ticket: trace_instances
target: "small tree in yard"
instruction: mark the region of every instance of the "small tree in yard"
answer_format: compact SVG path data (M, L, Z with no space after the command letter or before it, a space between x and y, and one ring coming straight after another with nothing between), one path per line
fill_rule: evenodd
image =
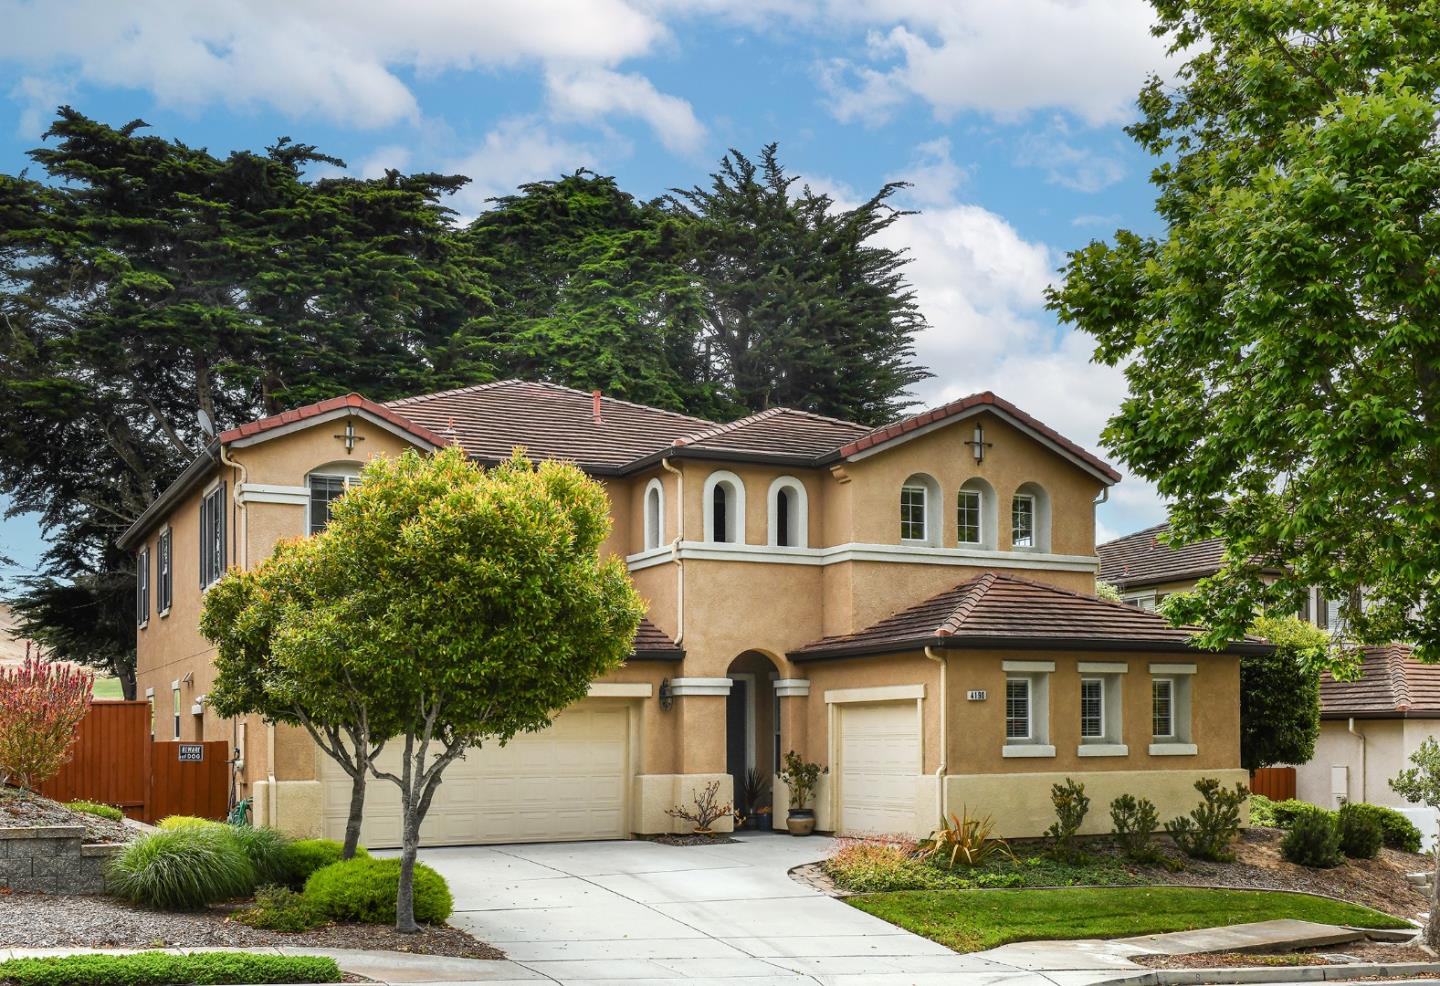
M469 462L459 447L428 456L410 452L397 459L374 459L363 472L362 483L334 504L330 525L307 548L306 573L316 579L303 603L284 606L270 636L273 658L290 676L304 668L332 666L328 680L345 682L369 717L370 740L402 744L399 772L370 770L399 788L403 817L401 869L397 898L397 931L414 932L413 876L420 829L447 767L472 747L488 742L503 744L520 732L544 729L557 712L585 697L591 681L620 665L628 655L644 608L620 559L599 560L599 548L610 531L609 504L603 489L571 464L527 462L520 454L486 472Z
M28 656L22 666L0 671L0 785L13 784L32 792L53 776L69 761L79 726L90 708L94 675L63 664L53 664Z
M1389 782L1392 789L1408 801L1426 805L1440 813L1440 743L1430 736L1410 756L1412 766L1402 771ZM1425 942L1432 948L1440 947L1440 896L1440 841L1431 850L1435 865L1430 913L1424 932Z

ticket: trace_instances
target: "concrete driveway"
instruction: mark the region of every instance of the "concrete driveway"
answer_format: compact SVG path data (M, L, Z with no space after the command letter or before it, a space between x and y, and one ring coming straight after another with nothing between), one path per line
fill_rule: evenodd
M744 832L738 843L678 848L641 841L427 849L419 857L446 877L455 896L454 924L503 949L512 961L496 964L491 981L549 981L577 986L626 980L633 986L681 983L785 984L806 983L881 986L978 986L993 982L1045 982L1045 977L994 962L961 955L874 918L789 878L790 868L821 858L830 849L829 840Z

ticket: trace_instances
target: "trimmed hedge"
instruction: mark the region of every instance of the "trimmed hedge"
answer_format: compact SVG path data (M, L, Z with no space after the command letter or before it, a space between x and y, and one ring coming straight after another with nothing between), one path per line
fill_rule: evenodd
M1417 854L1421 851L1422 837L1420 830L1401 812L1393 808L1361 802L1351 802L1341 808L1373 819L1380 829L1384 847ZM1327 816L1338 822L1337 812L1294 799L1277 802L1259 795L1252 795L1250 799L1250 824L1257 826L1291 829L1299 818L1317 814Z
M254 888L254 869L237 840L222 827L192 826L151 833L129 844L112 860L107 872L109 889L118 896L145 906L165 910L198 910L209 904L249 894Z
M130 955L82 955L53 958L21 958L0 962L0 982L12 986L171 986L175 984L213 986L217 984L334 983L341 981L340 969L333 959L307 956L295 957L235 952L217 952L177 955L160 952L144 952Z
M296 889L302 888L313 873L342 859L343 843L333 840L315 838L296 840L287 844L284 851L286 882ZM369 852L363 847L357 847L355 858L369 858Z
M1336 820L1341 849L1345 856L1356 859L1373 859L1377 857L1383 843L1383 834L1379 822L1374 815L1363 811L1359 805L1347 804L1340 808Z
M1393 808L1365 803L1348 803L1341 809L1342 813L1348 811L1373 820L1381 830L1384 847L1417 854L1421 851L1422 837L1420 830L1401 812Z
M74 800L63 805L71 811L88 814L118 822L123 821L124 816L122 811L118 808L110 805L84 800Z
M373 923L393 923L396 919L396 902L400 872L400 859L357 858L335 863L315 872L305 884L305 896L319 912L334 920ZM453 910L453 900L447 884L437 872L418 861L414 868L413 891L415 920L426 923L443 923Z

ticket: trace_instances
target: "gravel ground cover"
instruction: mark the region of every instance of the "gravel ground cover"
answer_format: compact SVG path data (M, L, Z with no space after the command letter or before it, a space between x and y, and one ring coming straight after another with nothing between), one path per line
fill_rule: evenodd
M1419 945L1372 942L1359 942L1349 945L1332 946L1322 949L1273 954L1227 953L1134 956L1131 961L1148 968L1166 969L1311 966L1342 964L1335 959L1341 955L1363 963L1436 963L1438 958Z
M15 893L0 896L0 947L56 948L63 947L123 948L280 946L385 950L478 959L504 958L502 952L451 926L427 927L416 935L401 935L388 926L359 924L329 925L306 932L284 933L252 929L229 918L234 908L213 908L204 912L179 914L145 910L108 898Z
M96 843L124 843L133 838L136 832L123 823L80 812L75 812L52 800L34 795L23 794L13 789L0 788L0 828L38 826L83 826L86 831L85 841Z

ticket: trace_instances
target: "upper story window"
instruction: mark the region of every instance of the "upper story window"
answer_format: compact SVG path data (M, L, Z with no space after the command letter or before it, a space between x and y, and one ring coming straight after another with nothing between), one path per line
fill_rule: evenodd
M703 489L705 541L717 543L744 543L745 507L744 481L730 471L718 470L708 476Z
M173 544L172 531L168 528L159 534L156 544L156 611L163 617L170 610L173 599Z
M768 544L781 547L806 547L808 539L808 508L805 488L799 480L789 476L781 476L771 483L769 495Z
M137 553L136 609L137 625L144 627L149 621L150 575L150 552L148 548L144 548Z
M331 507L348 489L359 484L357 465L352 463L335 463L310 474L307 478L309 497L307 531L313 535L327 528L331 518Z
M983 479L974 476L963 484L957 495L957 541L959 545L993 549L995 545L995 512L993 488Z
M1081 733L1082 739L1099 739L1105 737L1105 718L1104 681L1098 678L1083 678L1081 682L1080 707Z
M1024 483L1013 495L1011 505L1011 547L1026 548L1048 551L1050 547L1050 510L1048 494L1036 483Z
M203 589L216 581L223 575L225 569L226 541L225 484L222 482L204 496L201 503L200 518L199 557L200 585Z
M644 535L644 550L650 550L660 547L663 541L664 521L664 491L662 482L657 478L650 481L646 488L643 513Z
M938 509L940 494L938 484L932 477L924 474L916 474L906 479L900 490L900 538L903 543L934 545L938 543L940 523Z

